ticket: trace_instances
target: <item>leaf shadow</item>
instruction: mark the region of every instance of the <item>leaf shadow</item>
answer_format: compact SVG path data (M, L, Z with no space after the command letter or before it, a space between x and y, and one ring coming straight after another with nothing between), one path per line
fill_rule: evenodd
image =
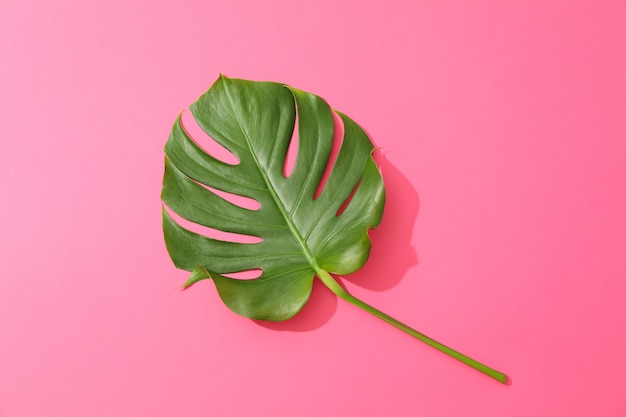
M353 274L341 277L341 279L370 290L383 291L391 288L398 284L411 267L418 265L418 258L415 249L411 244L413 228L419 211L419 197L410 181L387 158L382 152L376 151L374 157L381 171L386 191L386 200L383 218L378 228L369 232L372 245L370 256L363 268ZM310 331L320 327L330 320L337 307L337 297L316 278L308 304L294 317L283 322L254 321L260 326L279 331Z
M370 231L369 235L372 242L372 248L369 259L363 268L353 274L341 277L346 281L370 290L379 291L387 290L398 284L411 267L418 265L419 261L415 248L411 244L413 228L417 218L420 203L418 194L406 176L388 160L384 153L378 152L373 155L381 171L386 191L385 211L381 223L377 229Z

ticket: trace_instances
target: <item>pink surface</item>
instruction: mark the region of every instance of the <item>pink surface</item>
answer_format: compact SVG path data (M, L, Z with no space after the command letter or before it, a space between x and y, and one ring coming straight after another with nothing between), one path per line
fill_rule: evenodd
M3 0L0 4L0 94L2 157L0 168L0 417L198 416L626 416L626 58L626 7L623 1L432 2L428 1L145 1ZM282 324L259 324L236 316L221 304L210 281L183 292L176 290L188 274L174 269L165 250L160 229L162 149L176 115L212 84L220 72L233 77L280 81L320 95L364 126L381 149L389 202L381 228L374 232L371 263L344 283L356 295L431 336L510 375L513 384L503 386L337 299L317 285L311 302L297 318Z

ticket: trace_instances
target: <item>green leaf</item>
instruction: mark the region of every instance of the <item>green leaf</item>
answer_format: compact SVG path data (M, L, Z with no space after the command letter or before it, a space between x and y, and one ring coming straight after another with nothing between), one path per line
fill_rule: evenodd
M367 231L379 223L383 212L384 192L383 182L371 155L374 148L364 131L345 115L340 114L345 130L341 147L327 182L318 198L314 196L328 162L333 143L334 125L332 110L321 98L277 83L245 81L221 77L190 109L198 124L208 135L237 157L239 165L228 165L205 153L186 133L178 117L165 149L166 155L162 199L169 208L187 220L219 230L260 237L263 242L252 244L219 241L185 230L164 211L164 229L167 248L176 266L189 270L202 266L208 269L225 304L238 314L255 319L284 320L296 314L308 300L316 271L321 269L338 274L348 274L361 268L369 255L370 245ZM254 211L233 205L199 184L257 200L261 209ZM293 170L288 178L283 174L286 156L294 128L298 129L298 152ZM250 269L262 269L262 276L252 280L231 279L221 275ZM346 209L337 217L337 212L356 187L356 191Z
M242 243L211 238L184 228L163 209L163 225L166 247L177 268L193 271L184 288L204 279L212 279L223 302L236 313L249 318L278 321L293 317L307 302L316 276L337 295L424 342L503 382L507 377L431 339L347 293L331 274L349 274L361 268L368 258L371 245L367 231L379 225L383 212L385 193L382 178L372 158L374 147L363 129L344 114L334 111L319 97L282 84L232 79L221 76L208 91L189 107L198 125L210 137L235 156L239 163L229 164L205 152L186 132L178 117L165 147L165 171L161 199L171 211L190 222L221 231L260 238L259 243ZM255 200L261 205L258 211L244 208L227 201L212 189ZM334 132L334 114L338 115L343 125L341 146L334 162L330 161ZM294 130L297 130L298 150L293 171L287 176L284 169ZM234 279L224 275L249 270L262 270L260 277L253 279ZM322 185L325 172L329 172L326 182Z

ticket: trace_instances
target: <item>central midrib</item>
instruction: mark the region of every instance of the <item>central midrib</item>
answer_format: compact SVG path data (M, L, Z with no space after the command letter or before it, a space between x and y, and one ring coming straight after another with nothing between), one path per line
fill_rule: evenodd
M266 186L291 232L302 249L303 253L307 259L312 268L317 272L321 269L306 244L306 242L293 222L269 178L261 167L250 141L247 132L244 128L238 116L237 112L235 112L237 122L239 126L255 164L266 185ZM232 106L233 102L229 93L228 95Z
M271 181L261 167L257 158L251 147L247 134L242 127L242 131L247 142L256 165L267 186L268 190L282 215L290 230L298 243L302 249L303 253L314 270L317 271L320 269L314 257L310 251L303 237L289 215L289 214L278 195Z

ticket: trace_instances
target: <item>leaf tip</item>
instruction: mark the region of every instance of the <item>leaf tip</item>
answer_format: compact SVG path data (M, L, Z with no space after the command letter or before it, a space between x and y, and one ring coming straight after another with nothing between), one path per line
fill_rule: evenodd
M211 275L207 269L204 266L200 265L193 270L191 275L188 279L180 288L181 291L184 291L197 282L211 277Z

